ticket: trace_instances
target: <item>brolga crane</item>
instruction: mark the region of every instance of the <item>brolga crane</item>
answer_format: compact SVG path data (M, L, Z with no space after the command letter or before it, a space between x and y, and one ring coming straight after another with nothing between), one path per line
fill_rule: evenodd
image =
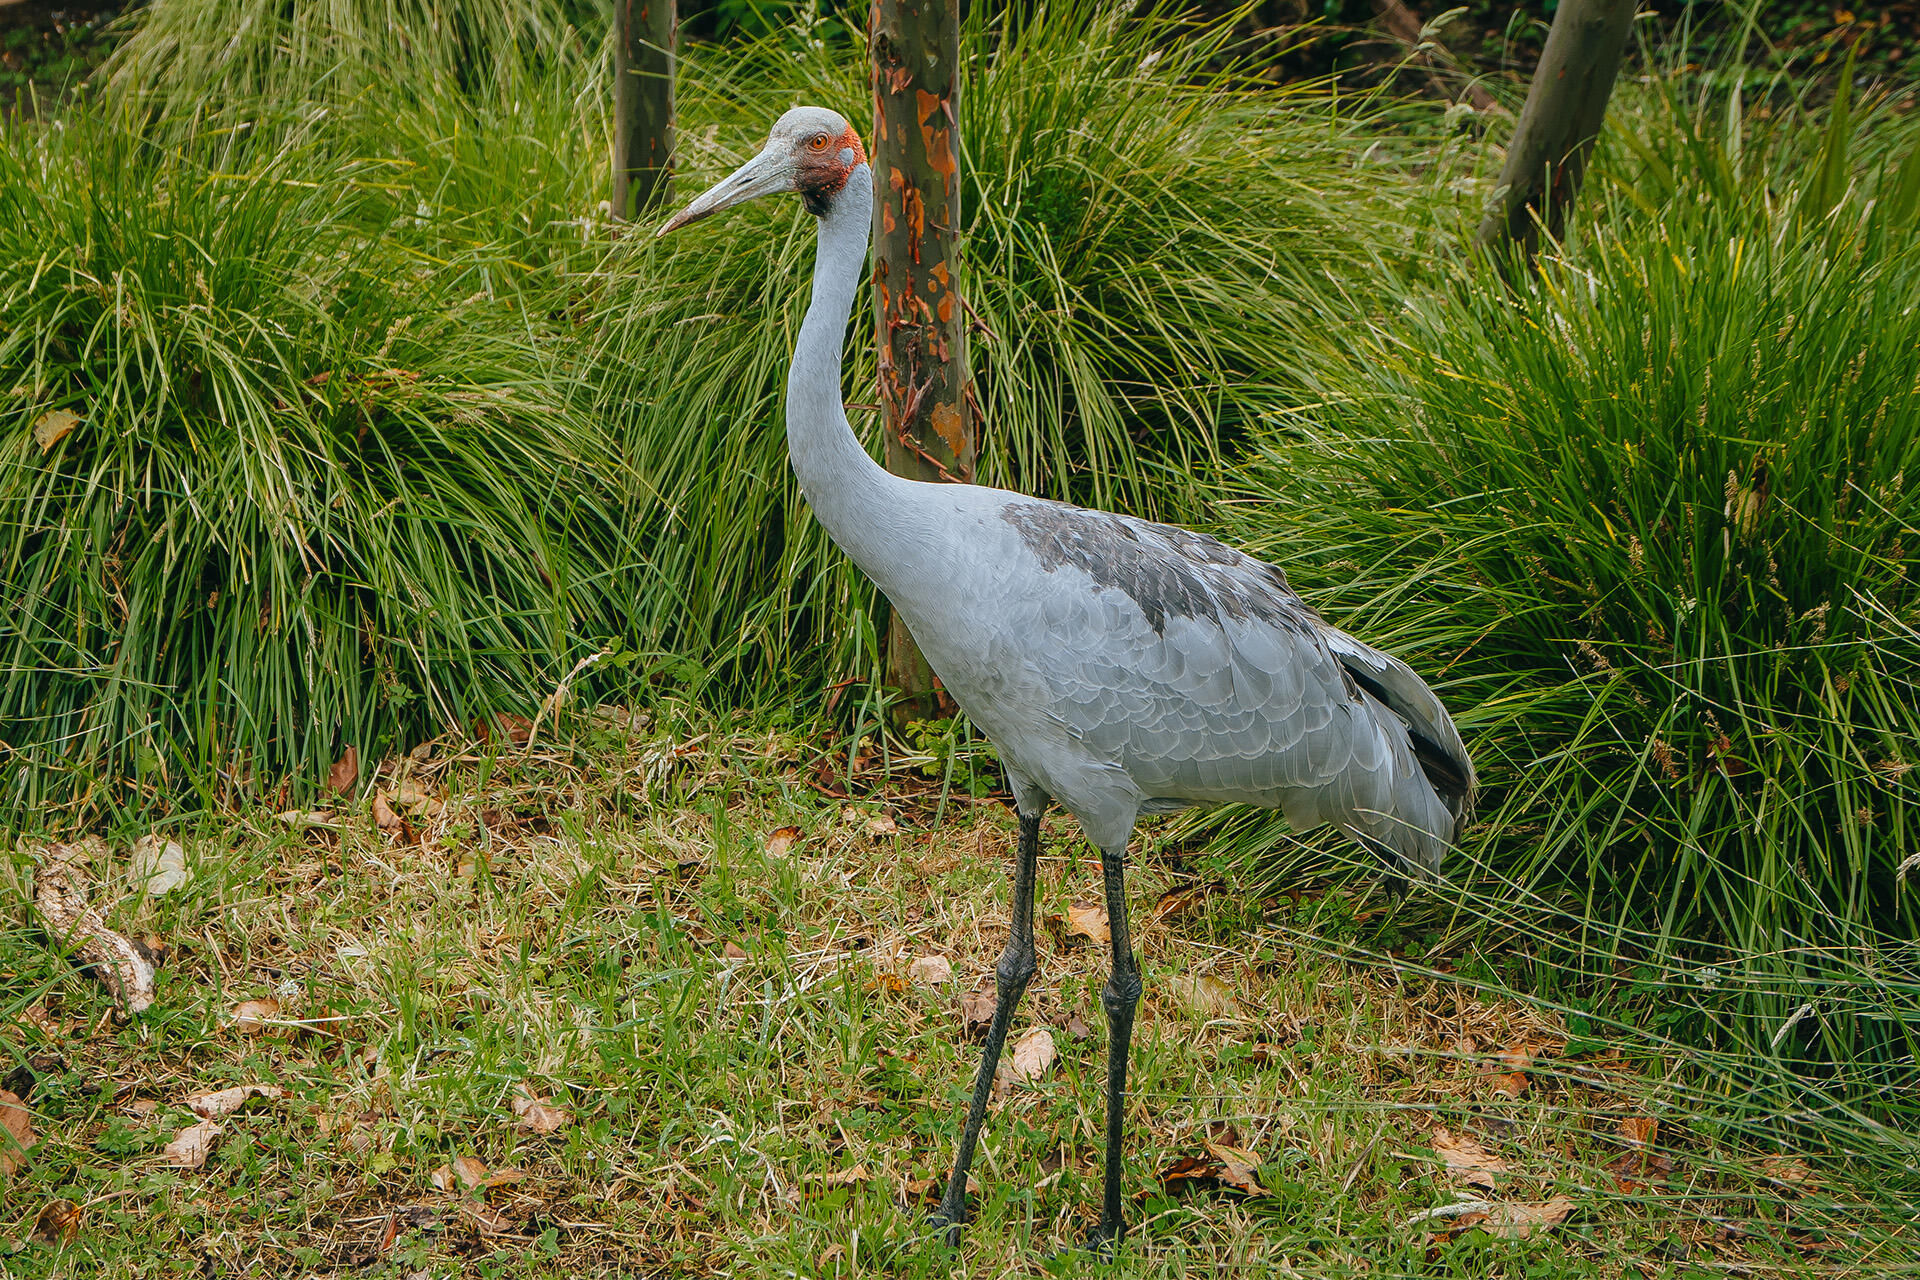
M1036 967L1031 917L1041 816L1051 801L1071 812L1101 855L1113 963L1101 997L1108 1023L1104 1201L1089 1244L1110 1248L1124 1230L1121 1193L1123 1105L1130 1039L1141 983L1129 936L1123 860L1137 817L1200 805L1243 803L1280 809L1296 831L1331 823L1377 855L1416 873L1433 874L1471 809L1476 777L1462 740L1441 701L1408 666L1325 623L1289 586L1283 572L1196 532L981 486L922 483L891 475L870 457L847 422L841 398L842 343L868 250L874 183L861 141L844 117L825 108L797 107L780 116L760 153L665 222L657 235L769 193L796 192L819 225L811 303L799 333L788 378L787 431L790 461L814 515L899 611L946 689L998 749L1020 821L1008 941L996 967L998 998L953 1169L934 1220L955 1233L966 1214L966 1181L1008 1026Z

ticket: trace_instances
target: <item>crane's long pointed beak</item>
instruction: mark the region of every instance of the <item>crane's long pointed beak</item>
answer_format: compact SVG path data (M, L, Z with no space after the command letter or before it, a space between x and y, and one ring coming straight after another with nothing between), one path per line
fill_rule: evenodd
M793 176L789 168L769 147L743 165L730 176L697 197L658 228L656 238L687 224L758 197L794 189Z

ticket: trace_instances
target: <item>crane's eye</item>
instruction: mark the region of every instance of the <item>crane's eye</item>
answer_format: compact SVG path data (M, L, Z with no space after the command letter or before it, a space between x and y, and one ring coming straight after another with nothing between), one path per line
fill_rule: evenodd
M830 140L827 134L819 133L809 138L808 147L814 151L824 151L827 147Z

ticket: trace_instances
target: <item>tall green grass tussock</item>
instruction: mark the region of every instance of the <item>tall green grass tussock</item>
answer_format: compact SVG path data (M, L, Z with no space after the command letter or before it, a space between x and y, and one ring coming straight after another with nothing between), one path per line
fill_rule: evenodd
M1920 246L1920 126L1881 105L1859 111L1843 95L1819 113L1777 102L1764 122L1724 95L1658 91L1621 105L1582 212L1582 237L1508 293L1492 272L1467 272L1378 335L1353 368L1351 397L1309 426L1274 435L1243 477L1250 498L1232 519L1250 542L1324 548L1296 570L1333 614L1389 645L1422 651L1477 740L1492 795L1473 845L1512 882L1481 907L1536 937L1542 955L1606 981L1643 963L1714 999L1671 1001L1657 980L1649 1016L1688 1017L1711 1005L1735 1040L1810 1070L1840 1061L1907 1079L1916 1049L1902 1012L1920 999L1915 889L1905 882L1920 841L1914 766L1920 763L1920 587L1912 575L1920 530Z
M0 626L0 706L8 803L103 802L129 780L135 793L187 780L207 788L267 786L285 769L315 769L339 749L513 705L577 644L576 633L617 630L633 597L609 568L632 563L605 466L612 450L589 421L566 413L567 396L515 300L480 294L382 228L411 219L413 203L394 199L391 165L314 142L254 144L242 128L210 128L188 145L161 147L111 115L80 111L46 131L17 125L0 153L0 486L0 554L7 604Z

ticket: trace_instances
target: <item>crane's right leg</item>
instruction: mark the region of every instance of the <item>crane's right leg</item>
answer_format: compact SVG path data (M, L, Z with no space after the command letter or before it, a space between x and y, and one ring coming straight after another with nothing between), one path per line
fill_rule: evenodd
M1020 832L1014 879L1010 937L996 965L997 1003L984 1049L964 1130L946 1191L931 1220L935 1226L947 1228L949 1242L957 1244L960 1224L966 1220L968 1172L985 1115L999 1059L1012 1017L1036 968L1032 922L1032 914L1040 825L1048 797L1022 789L1018 792Z

